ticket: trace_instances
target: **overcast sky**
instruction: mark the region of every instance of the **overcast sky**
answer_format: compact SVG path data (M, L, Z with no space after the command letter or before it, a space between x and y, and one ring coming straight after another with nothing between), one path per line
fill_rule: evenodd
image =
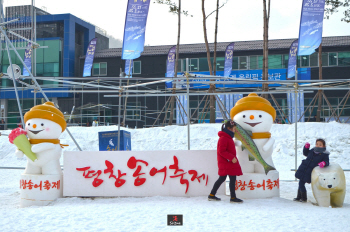
M61 0L57 1L51 0L36 0L35 3L38 8L46 7L47 11L52 14L57 14L70 13L91 23L107 31L107 33L119 39L123 39L123 34L127 4L127 0ZM243 1L233 0L228 0L226 5L219 12L218 42L225 42L242 41L253 40L263 40L263 0L247 0ZM271 0L271 13L269 33L269 39L298 38L302 0ZM151 1L146 30L146 45L169 45L176 44L177 38L177 16L168 12L168 7L163 5L155 4ZM201 5L201 0L182 0L182 8L194 16L192 17L181 16L181 38L180 43L184 44L199 43L204 42L202 18ZM333 36L350 35L350 23L345 23L340 21L344 13L339 12L328 20L324 20L323 32L323 36ZM207 30L209 42L214 42L215 13L207 19ZM31 4L31 0L4 0L4 5L27 5ZM205 7L207 15L214 10L216 6L216 0L206 0ZM220 0L220 5L227 1L225 0Z

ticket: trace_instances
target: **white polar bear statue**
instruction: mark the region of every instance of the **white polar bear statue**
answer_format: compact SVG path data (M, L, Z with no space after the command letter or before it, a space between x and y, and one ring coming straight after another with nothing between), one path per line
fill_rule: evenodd
M323 168L315 167L312 172L311 179L311 185L314 196L319 206L326 207L332 206L333 207L342 207L344 201L346 190L346 181L344 172L340 165L335 163L333 163L328 166Z

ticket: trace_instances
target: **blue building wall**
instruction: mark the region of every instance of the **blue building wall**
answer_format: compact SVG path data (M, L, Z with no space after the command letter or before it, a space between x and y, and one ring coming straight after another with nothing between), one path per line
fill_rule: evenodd
M63 22L64 26L63 50L63 77L74 77L75 55L75 41L76 27L77 25L84 30L84 55L85 55L89 42L89 41L95 37L95 26L92 25L82 20L71 14L59 14L55 15L45 15L37 16L37 23L46 23Z
M37 16L37 23L52 23L59 22L63 23L64 27L64 37L62 38L63 42L63 58L62 62L63 68L63 77L74 77L75 57L75 41L76 29L78 26L80 31L83 30L84 34L84 55L85 55L89 42L89 41L95 37L95 26L92 25L82 20L71 14L59 14L55 15L43 15ZM12 99L16 98L15 91L0 91L0 99ZM58 93L45 93L49 98L54 97L72 97L73 93L63 92ZM20 96L24 98L34 98L34 93L30 93L34 90L25 90L19 91ZM56 37L52 38L37 38L37 40L44 40L59 39ZM66 87L64 88L56 88L58 90L67 90L70 88ZM41 93L38 92L36 96L38 98L43 97ZM55 88L49 88L51 89L43 89L46 90L55 90ZM68 85L63 84L64 87Z

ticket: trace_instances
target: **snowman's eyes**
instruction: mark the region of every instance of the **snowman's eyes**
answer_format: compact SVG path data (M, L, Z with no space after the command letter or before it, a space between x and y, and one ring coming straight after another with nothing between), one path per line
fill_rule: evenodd
M243 115L243 119L244 118L247 116Z
M41 123L41 126L44 126L44 123Z
M259 118L263 117L261 116L263 115L259 115Z
M30 123L28 123L28 126L30 126Z

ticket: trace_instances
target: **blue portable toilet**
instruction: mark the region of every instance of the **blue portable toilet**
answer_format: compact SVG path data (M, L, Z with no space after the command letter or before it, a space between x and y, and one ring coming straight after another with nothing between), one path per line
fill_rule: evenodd
M118 151L118 146L117 148L118 142L118 131L101 131L103 132L99 132L99 151ZM131 133L123 130L121 130L120 133L120 151L130 151L131 149Z

